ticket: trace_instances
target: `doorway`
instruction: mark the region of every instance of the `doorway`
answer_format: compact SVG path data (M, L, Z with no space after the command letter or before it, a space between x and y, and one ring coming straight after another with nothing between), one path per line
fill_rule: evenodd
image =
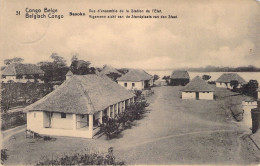
M196 92L196 100L199 100L199 92Z

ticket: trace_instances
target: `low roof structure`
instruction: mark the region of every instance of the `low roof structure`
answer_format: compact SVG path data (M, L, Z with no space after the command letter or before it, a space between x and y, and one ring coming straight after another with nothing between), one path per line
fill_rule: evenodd
M131 69L130 71L121 77L116 80L119 81L131 81L136 82L141 81L150 80L154 77L143 70L135 69Z
M225 73L221 75L216 81L216 82L229 83L233 80L236 80L240 83L246 83L246 81L240 76L236 73Z
M5 67L6 68L2 71L2 75L10 76L21 75L27 75L40 74L44 74L44 71L40 69L40 67L33 64L26 64L18 63L14 63L12 64L11 64Z
M115 73L119 75L121 75L123 74L118 71L113 67L109 65L104 65L104 66L101 72L99 73L103 74L107 75L105 74Z
M32 104L25 108L25 111L37 111L60 112L66 113L85 114L93 114L121 101L123 101L134 97L134 94L130 92L123 87L106 77L99 76L95 74L91 74L87 75L73 75L72 78L67 80L60 86L55 90L38 101Z
M182 91L187 92L214 92L215 90L204 80L198 76L197 76L191 80L192 81L188 83L182 90Z
M190 79L190 77L187 71L174 71L170 77L172 79Z

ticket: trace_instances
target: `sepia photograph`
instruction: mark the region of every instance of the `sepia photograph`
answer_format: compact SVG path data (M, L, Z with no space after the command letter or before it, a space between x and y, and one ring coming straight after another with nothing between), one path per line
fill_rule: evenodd
M260 4L259 0L144 0L37 0L0 0L0 24L1 110L1 165L260 165Z

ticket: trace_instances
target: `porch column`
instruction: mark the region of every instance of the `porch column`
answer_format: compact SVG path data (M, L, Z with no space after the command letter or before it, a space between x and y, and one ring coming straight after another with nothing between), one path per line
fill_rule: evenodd
M108 109L107 113L108 111L108 115L106 116L110 117L110 109L111 109L109 105Z
M112 118L115 118L115 107L116 106L112 105Z
M134 100L134 96L132 99L133 103L136 102Z
M118 114L118 109L119 107L117 102L116 106L117 110L116 108L116 114Z
M73 125L72 123L73 129L74 130L78 129L77 128L77 119L76 114L72 114L72 121Z
M123 111L125 111L126 107L126 101L124 99L123 104L124 108Z
M99 114L99 123L102 124L102 121L103 111L100 111Z
M93 115L89 115L91 114L87 115L89 116L89 132L92 138L93 136Z

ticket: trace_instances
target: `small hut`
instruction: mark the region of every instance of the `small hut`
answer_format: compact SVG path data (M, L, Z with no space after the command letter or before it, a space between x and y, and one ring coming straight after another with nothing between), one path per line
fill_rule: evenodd
M190 79L190 77L187 71L174 71L170 77L170 85L175 86L180 86L178 85L184 86L189 83Z
M233 89L233 86L231 84L232 81L237 81L238 83L237 89L238 88L239 88L244 84L246 84L246 81L240 76L236 73L225 73L221 75L216 81L216 87L231 89Z
M182 90L182 99L194 99L199 100L203 99L208 100L213 100L214 98L214 93L215 91L208 83L198 76L197 76L189 82Z

